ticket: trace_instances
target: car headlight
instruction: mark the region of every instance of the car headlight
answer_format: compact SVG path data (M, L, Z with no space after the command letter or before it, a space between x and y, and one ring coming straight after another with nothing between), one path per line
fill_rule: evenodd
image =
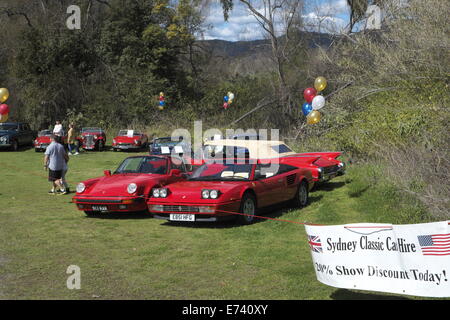
M97 135L94 135L93 138L96 139L97 139Z
M217 190L210 190L209 195L211 199L217 199L219 195L219 191Z
M209 190L202 190L201 195L203 199L208 199L210 197L210 193Z
M161 198L166 198L168 194L168 190L166 188L162 188L161 190L160 188L159 194Z
M137 189L137 185L134 183L130 183L127 188L127 192L130 194L134 193L134 191L135 193Z
M138 140L134 140L134 142L136 145L140 143L139 142Z
M84 191L86 187L84 183L79 183L76 187L76 192L78 193L80 193L84 192Z
M6 136L4 136L0 138L0 140L6 142L8 139L8 137Z
M153 197L158 198L166 198L168 194L168 189L166 188L154 188L152 192Z

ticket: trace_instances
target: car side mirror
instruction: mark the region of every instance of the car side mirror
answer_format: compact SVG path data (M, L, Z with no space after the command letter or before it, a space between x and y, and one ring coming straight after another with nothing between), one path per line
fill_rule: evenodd
M109 170L104 170L104 175L107 176L111 176L111 171Z
M170 171L170 175L173 176L181 176L181 170L177 169L173 169Z

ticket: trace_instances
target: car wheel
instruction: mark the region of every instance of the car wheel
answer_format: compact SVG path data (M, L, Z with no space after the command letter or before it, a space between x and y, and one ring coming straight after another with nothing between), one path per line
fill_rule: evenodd
M309 194L308 185L306 181L302 181L299 186L296 193L294 200L294 203L296 207L306 207L309 201Z
M12 144L11 147L12 151L17 151L19 147L18 143L15 139L13 142L12 140Z
M250 193L246 193L241 200L241 203L239 213L243 213L241 214L243 215L239 214L237 219L239 223L248 225L256 221L255 215L257 210L256 201L256 199L254 195Z

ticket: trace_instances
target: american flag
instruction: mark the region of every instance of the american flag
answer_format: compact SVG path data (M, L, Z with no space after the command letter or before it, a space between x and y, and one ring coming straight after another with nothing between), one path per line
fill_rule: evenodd
M445 255L450 255L450 234L436 234L434 235L422 235L418 236L418 240L422 250L423 255L438 255L436 256Z
M308 235L308 242L312 251L313 252L322 253L321 241L319 237L318 236L314 236Z

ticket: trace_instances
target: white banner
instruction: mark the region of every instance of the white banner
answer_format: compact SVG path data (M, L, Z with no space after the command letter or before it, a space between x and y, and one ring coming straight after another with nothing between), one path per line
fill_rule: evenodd
M305 225L317 279L324 284L340 288L377 291L428 297L450 297L450 221L432 223L407 225L371 224L356 224L332 226L317 226Z

